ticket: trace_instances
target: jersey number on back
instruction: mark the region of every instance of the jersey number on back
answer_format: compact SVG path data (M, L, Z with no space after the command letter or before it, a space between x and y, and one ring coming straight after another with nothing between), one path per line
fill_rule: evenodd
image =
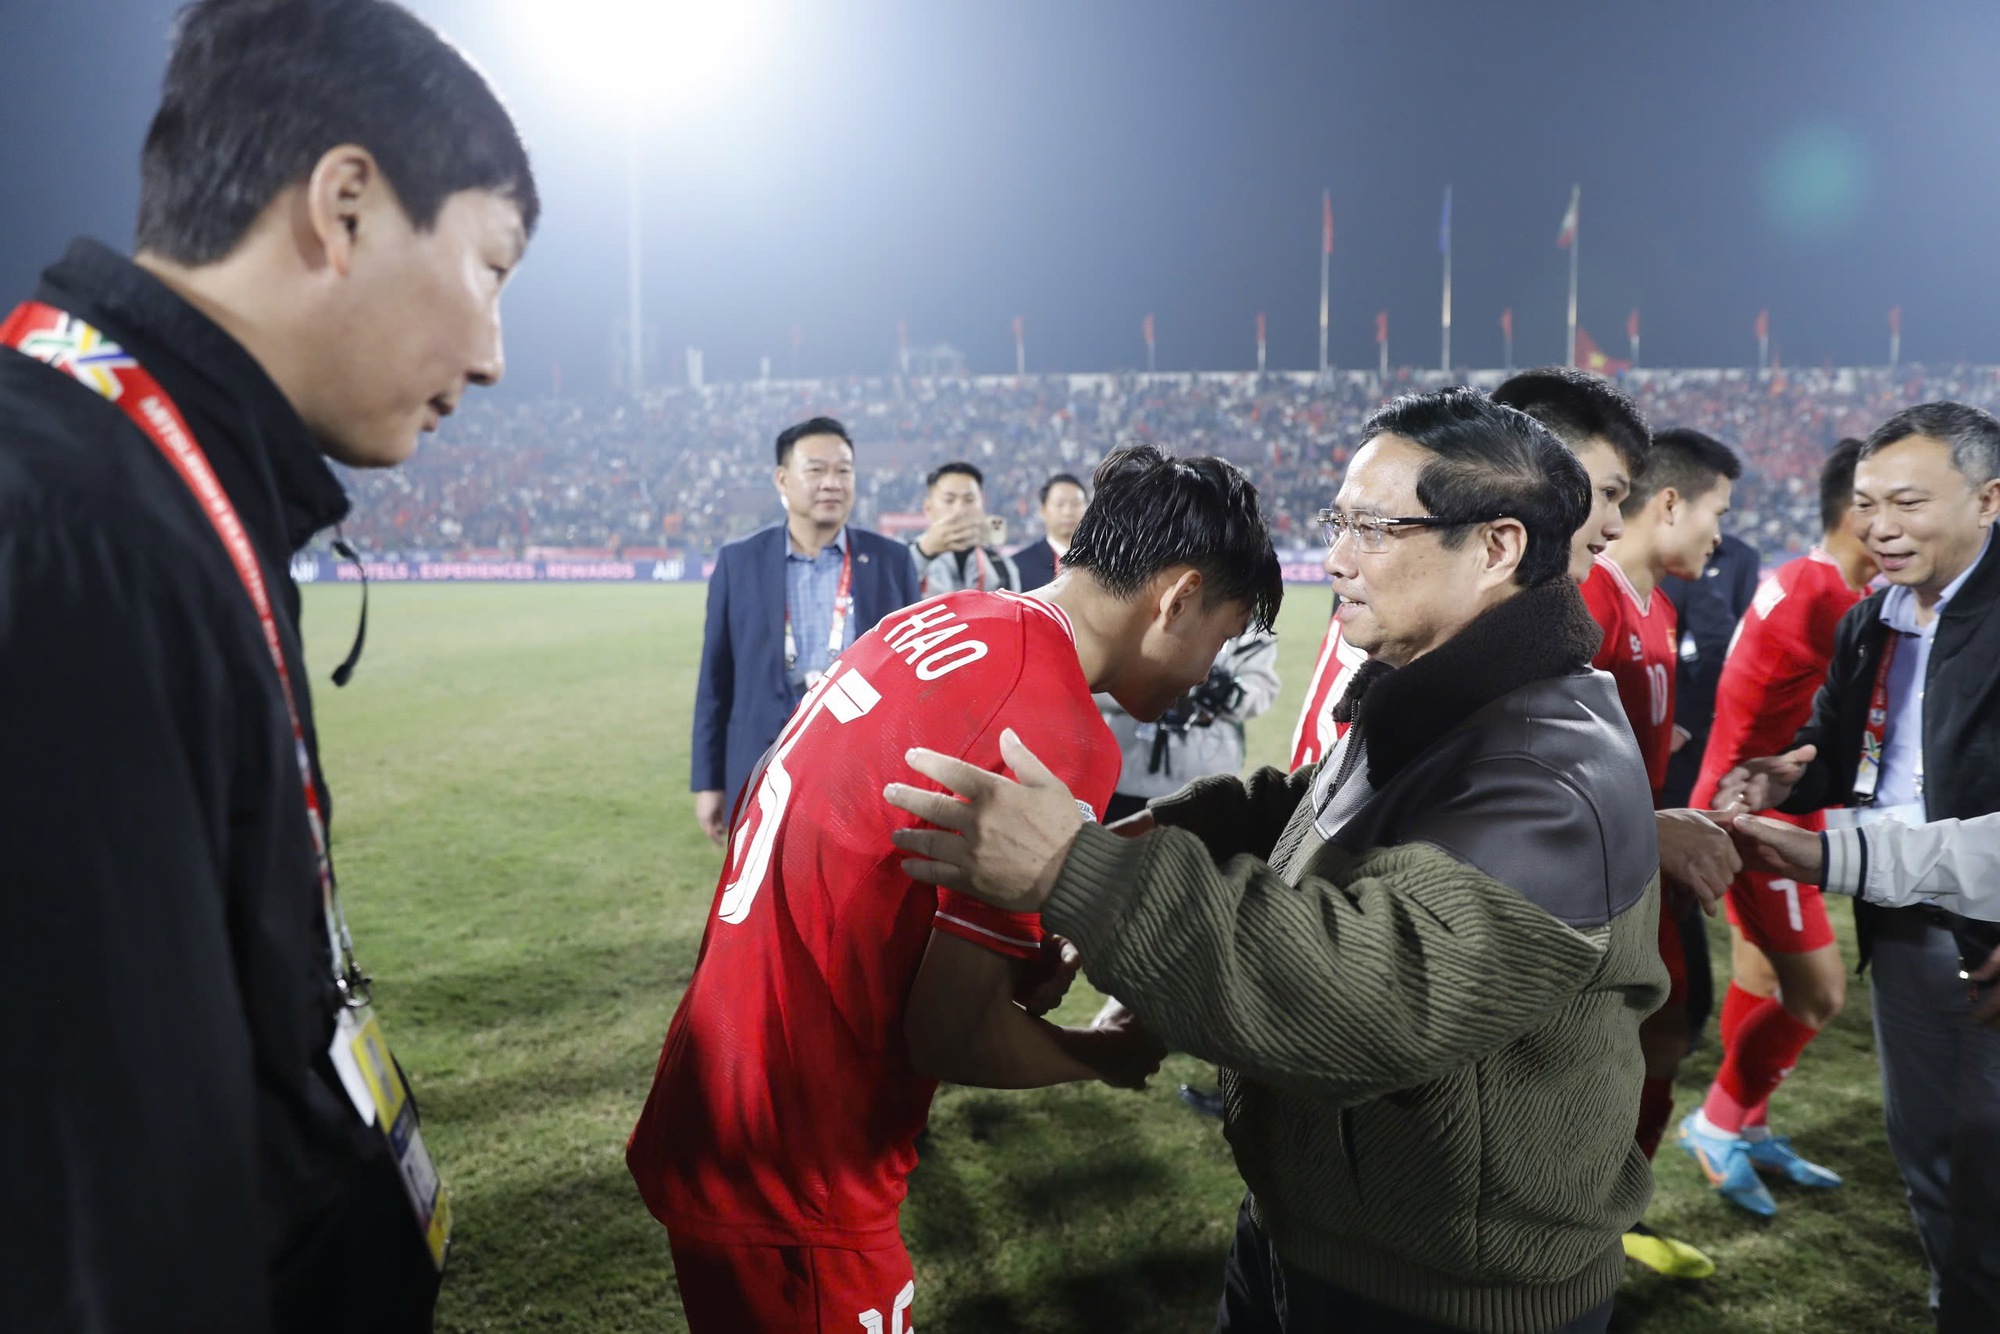
M722 923L739 924L745 920L769 874L775 842L794 789L794 780L784 762L817 718L828 713L843 725L868 714L880 701L880 695L858 670L836 663L805 698L785 728L763 770L753 799L754 805L734 832L730 855L731 872L719 902L718 915Z

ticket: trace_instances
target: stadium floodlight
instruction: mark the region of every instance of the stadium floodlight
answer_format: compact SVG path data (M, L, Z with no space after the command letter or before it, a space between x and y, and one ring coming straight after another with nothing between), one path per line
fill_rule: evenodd
M768 28L768 9L756 0L518 0L522 29L538 59L581 94L612 101L620 112L634 113L679 111L716 95L743 67Z
M604 100L623 119L628 146L627 389L636 396L642 391L644 332L641 295L640 210L640 156L643 137L654 122L685 114L723 90L762 41L770 17L764 0L516 0L522 30L537 58L582 96Z

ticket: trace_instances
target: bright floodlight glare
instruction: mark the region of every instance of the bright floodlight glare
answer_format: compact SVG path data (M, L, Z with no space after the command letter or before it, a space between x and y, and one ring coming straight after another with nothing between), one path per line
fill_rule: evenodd
M518 0L521 26L535 55L581 93L603 98L625 109L672 109L699 104L719 91L747 62L767 27L766 5L759 0Z

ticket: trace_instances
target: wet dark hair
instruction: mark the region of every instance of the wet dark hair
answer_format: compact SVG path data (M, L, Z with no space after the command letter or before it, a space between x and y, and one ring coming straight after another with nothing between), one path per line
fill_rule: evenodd
M984 481L982 472L969 462L959 461L950 461L940 465L929 473L926 478L926 490L934 488L942 478L952 475L961 475L969 477L983 489Z
M448 197L468 189L491 190L514 201L531 236L539 216L539 197L526 149L510 116L479 68L428 25L390 0L198 0L181 11L161 98L143 147L135 246L188 266L212 263L229 255L279 192L306 180L327 151L347 143L371 152L412 225L429 230Z
M1249 605L1253 629L1270 630L1283 598L1282 572L1258 504L1256 489L1233 464L1208 456L1173 457L1149 443L1121 447L1107 456L1094 474L1091 498L1063 560L1064 570L1084 569L1116 596L1133 598L1157 573L1178 565L1190 565L1202 574L1206 598Z
M1088 492L1082 481L1072 474L1065 472L1052 475L1047 479L1039 490L1038 503L1045 504L1055 487L1062 484L1072 485L1085 492L1087 497Z
M1975 488L2000 475L2000 420L1983 410L1964 403L1942 400L1903 409L1873 431L1862 446L1858 458L1863 460L1906 438L1919 435L1936 439L1948 445L1952 465Z
M840 421L829 416L816 416L805 421L786 428L777 435L775 446L776 465L781 468L786 466L798 441L807 437L824 435L837 437L847 443L849 450L853 451L853 441L847 429Z
M1360 429L1364 441L1386 434L1403 438L1434 455L1419 472L1415 492L1430 515L1467 522L1467 527L1440 529L1440 541L1450 549L1464 544L1470 525L1508 516L1522 522L1527 534L1526 548L1514 576L1516 584L1530 588L1567 575L1573 536L1589 516L1590 479L1573 452L1537 419L1468 387L1458 386L1439 391L1398 397L1371 415Z
M1529 414L1551 431L1574 452L1586 448L1593 438L1604 439L1620 457L1634 482L1643 471L1650 451L1651 434L1642 412L1631 398L1611 382L1575 367L1550 366L1515 374L1492 392L1493 401Z
M1734 451L1713 437L1690 427L1664 429L1653 434L1653 451L1641 476L1636 479L1620 510L1628 517L1635 515L1659 492L1670 486L1690 501L1708 493L1723 477L1733 481L1741 477L1742 465Z
M1863 441L1850 437L1841 440L1828 455L1820 474L1820 514L1823 532L1831 532L1843 523L1853 504L1854 477Z

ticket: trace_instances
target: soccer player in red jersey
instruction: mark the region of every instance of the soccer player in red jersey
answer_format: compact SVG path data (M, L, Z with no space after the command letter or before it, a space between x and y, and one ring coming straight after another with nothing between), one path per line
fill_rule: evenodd
M1316 762L1329 753L1347 726L1333 716L1358 666L1367 660L1368 655L1345 641L1338 618L1329 621L1306 692L1306 698L1292 737L1289 769L1295 770Z
M1658 493L1651 489L1633 502L1634 481L1649 469L1653 438L1637 406L1609 381L1569 367L1547 367L1516 374L1493 392L1495 400L1528 413L1553 431L1578 457L1591 481L1593 509L1573 544L1571 573L1584 587L1586 601L1602 624L1621 611L1622 589L1613 600L1599 596L1616 587L1598 570L1599 560L1627 535L1627 501L1649 531L1656 525L1644 519L1645 501ZM1664 886L1701 886L1707 894L1719 896L1740 864L1725 834L1699 811L1664 809L1656 814ZM1670 1277L1702 1278L1714 1273L1714 1262L1690 1243L1662 1235L1640 1222L1624 1239L1627 1256ZM1655 1030L1648 1038L1648 1082L1638 1138L1652 1155L1671 1109L1671 1078L1685 1046L1669 1044L1666 1033ZM1621 697L1637 735L1645 738L1653 711L1651 686L1657 675L1640 673L1635 680L1620 680ZM1661 948L1683 1015L1686 964L1675 921L1662 905ZM1671 749L1671 733L1656 736L1660 754L1648 757L1649 777L1658 795ZM1665 636L1665 719L1672 721L1673 634ZM1663 596L1646 599L1647 610L1673 611ZM1609 628L1597 664L1604 667L1614 643ZM1658 581L1648 558L1643 577ZM1715 538L1694 561L1704 562ZM1629 661L1631 642L1627 631L1625 650ZM1640 563L1628 545L1628 558Z
M1732 933L1732 978L1722 1010L1723 1062L1702 1106L1681 1122L1680 1141L1726 1200L1767 1218L1778 1208L1759 1172L1822 1188L1841 1185L1839 1176L1802 1158L1768 1127L1768 1101L1817 1032L1835 1017L1844 1005L1844 969L1819 889L1792 878L1746 868L1731 885L1727 901ZM1840 618L1859 601L1876 570L1874 558L1849 521L1859 440L1848 439L1831 452L1819 478L1824 544L1766 577L1732 642L1718 689L1715 720L1692 798L1698 804L1712 803L1721 776L1746 759L1783 752L1809 716L1815 692L1825 678ZM1799 817L1763 813L1816 832L1824 826L1820 814Z
M921 745L1000 771L1002 737L1012 735L1048 761L1099 817L1119 775L1120 752L1091 699L1104 690L1137 718L1152 720L1206 676L1225 639L1273 621L1283 592L1279 567L1250 484L1229 464L1133 446L1106 458L1057 580L1035 594L958 592L908 607L856 642L813 687L745 790L696 970L669 1029L652 1091L627 1151L647 1207L667 1226L691 1331L856 1330L908 1334L915 1283L897 1218L937 1080L1013 1089L1092 1079L1137 1088L1157 1066L1161 1049L1129 1024L1066 1030L1035 1017L1018 999L1048 991L1040 921L911 882L890 834L915 822L875 798L888 783L908 781L905 752Z

